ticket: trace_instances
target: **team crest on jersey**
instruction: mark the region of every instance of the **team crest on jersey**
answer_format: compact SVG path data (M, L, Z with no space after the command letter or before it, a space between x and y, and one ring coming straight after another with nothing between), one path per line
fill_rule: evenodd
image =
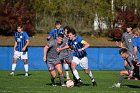
M78 42L74 42L75 46L77 43Z
M20 38L23 38L21 35Z

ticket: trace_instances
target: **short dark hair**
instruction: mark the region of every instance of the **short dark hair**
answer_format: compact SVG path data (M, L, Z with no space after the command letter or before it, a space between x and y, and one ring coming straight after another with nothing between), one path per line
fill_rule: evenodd
M65 29L69 30L71 28L69 26L65 26L64 29L65 31Z
M58 37L64 38L64 34L60 33L59 35L58 33Z
M71 34L76 35L76 32L74 28L69 28L67 33L70 34L68 33L73 33Z
M131 28L133 29L137 26L133 23L127 23L126 28Z
M56 20L55 25L61 24L60 25L62 24L61 21L57 21Z
M126 53L128 53L128 50L126 48L122 48L119 50L119 54Z

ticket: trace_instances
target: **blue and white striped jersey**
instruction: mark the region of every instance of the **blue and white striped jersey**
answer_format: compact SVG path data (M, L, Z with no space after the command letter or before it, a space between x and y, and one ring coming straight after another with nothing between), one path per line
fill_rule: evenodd
M54 28L56 29L51 30L49 34L50 37L54 36L53 37L55 40L58 36L58 34L61 34L59 33L64 34L64 29L62 28L58 29Z
M17 41L16 51L20 51L21 52L23 47L26 45L26 41L29 40L29 37L27 33L23 31L22 32L18 33L20 32L15 32L14 36L15 38L16 43ZM25 51L28 51L28 49L27 47Z
M83 50L80 52L77 50L83 48L85 46L80 42L84 39L80 38L82 37L76 36L76 39L72 41L73 40L68 40L68 44L73 51L74 49L73 56L79 57L77 58L82 58L86 56L87 56L87 54L85 50Z

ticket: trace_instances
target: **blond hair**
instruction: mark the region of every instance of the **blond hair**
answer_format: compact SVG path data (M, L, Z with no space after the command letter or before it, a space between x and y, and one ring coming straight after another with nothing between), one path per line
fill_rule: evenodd
M134 35L139 36L140 36L140 28L136 27L138 28L133 29L132 32Z

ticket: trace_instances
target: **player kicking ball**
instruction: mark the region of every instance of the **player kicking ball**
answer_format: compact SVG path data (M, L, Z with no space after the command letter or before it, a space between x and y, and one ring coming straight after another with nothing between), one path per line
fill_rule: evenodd
M82 85L83 83L81 79L77 70L76 69L77 66L79 65L83 68L85 72L90 78L93 84L93 86L96 86L97 85L92 73L89 69L88 66L88 61L87 54L85 50L85 49L89 47L89 44L80 37L78 36L76 36L76 32L75 29L71 28L69 29L68 30L68 35L69 41L68 39L68 44L64 47L61 49L70 48L72 51L73 49L73 56L71 64L71 69L74 75L78 81L77 85Z

